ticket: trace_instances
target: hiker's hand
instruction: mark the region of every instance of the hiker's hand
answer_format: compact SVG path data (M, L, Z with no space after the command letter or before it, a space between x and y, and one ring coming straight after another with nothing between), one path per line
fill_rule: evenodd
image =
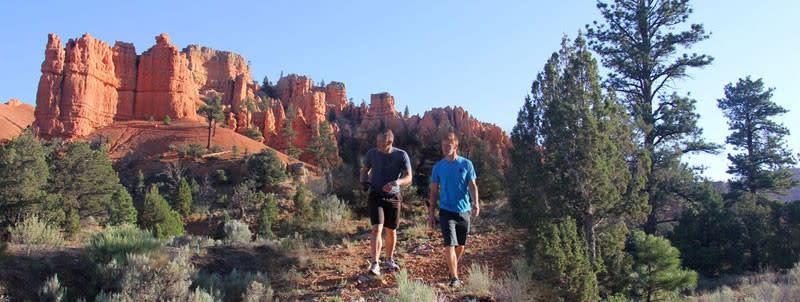
M361 189L363 192L367 192L368 191L370 187L370 183L368 182L361 182Z
M433 229L434 227L435 229L436 220L434 215L432 214L430 214L428 220L428 226Z
M393 188L396 184L395 180L384 185L383 188L382 188L385 193L387 193L391 192Z

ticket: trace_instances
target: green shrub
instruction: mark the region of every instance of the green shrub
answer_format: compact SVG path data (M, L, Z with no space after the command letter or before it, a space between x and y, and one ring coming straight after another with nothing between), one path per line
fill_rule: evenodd
M507 274L501 281L501 295L497 300L515 302L530 301L534 300L534 296L530 293L533 287L533 282L532 278L533 270L531 266L523 259L514 259L512 262L512 271Z
M170 125L172 121L172 119L168 115L164 117L163 122L164 125Z
M214 177L215 181L219 184L224 184L228 182L228 177L226 171L223 169L217 169L216 171L215 169Z
M10 228L9 232L11 239L11 243L20 244L25 244L29 246L59 247L64 245L64 239L59 229L40 219L37 215L34 214L29 216L15 226Z
M259 186L272 185L284 180L287 178L285 164L278 158L276 153L271 149L265 149L258 153L246 156L245 161L249 177L255 181Z
M335 225L351 217L352 213L348 206L344 201L340 200L334 195L328 195L324 197L316 200L317 202L313 203L313 212L317 213L317 215L313 215L319 218L319 222L328 225Z
M106 271L118 274L119 278L105 278L113 283L109 287L115 289L113 293L101 293L95 301L184 301L190 296L191 275L195 274L195 269L191 264L186 253L181 251L171 257L165 254L158 257L151 257L146 255L130 254L126 257L126 263L122 264L112 261L107 267Z
M246 136L254 140L258 140L262 139L263 136L260 130L256 128L248 128L245 133Z
M396 296L392 297L386 297L387 301L407 302L426 301L439 301L435 289L428 286L417 280L409 280L408 276L408 272L406 269L402 269L397 275L397 281L398 287Z
M224 227L225 235L225 241L227 244L238 245L243 245L249 243L251 240L252 234L247 224L238 220L232 220L229 222L225 223Z
M480 265L477 263L472 263L469 270L469 277L464 287L465 291L473 294L482 296L491 294L493 292L492 288L496 282L492 277L487 266L485 265Z
M253 286L252 292L250 292L252 283L260 283L262 286L271 284L268 276L260 272L254 273L245 272L243 273L234 268L229 274L224 274L214 273L208 274L202 273L198 274L194 282L198 287L209 291L213 289L219 301L240 301L246 296L256 297L258 286ZM263 292L265 295L271 291L268 286Z
M277 203L274 194L269 194L264 201L261 206L259 212L258 221L259 225L258 234L261 238L272 239L274 235L271 229L277 218L278 212Z
M188 145L182 145L177 148L179 157L190 157L195 159L200 158L205 155L207 150L201 145L196 143L192 143Z
M57 274L55 274L47 279L43 285L39 289L40 301L57 302L63 301L66 293L66 288L62 287L58 278Z
M160 194L157 187L153 185L145 197L142 208L142 212L140 218L140 222L143 227L147 229L153 230L154 234L159 238L165 238L184 234L184 229L182 219L179 213L171 209L169 205L166 201Z
M142 230L131 224L125 224L118 226L111 226L107 228L102 232L91 237L86 250L90 258L94 263L102 265L114 260L118 262L124 262L128 254L137 254L154 255L160 253L163 247L162 243L153 237L149 231Z
M231 149L231 157L234 158L238 158L240 155L240 153L239 149L237 145L233 145Z
M303 221L310 221L313 217L313 209L307 197L308 193L305 188L300 185L298 185L296 193L293 199L295 207L295 213L294 218Z
M242 296L242 301L247 302L271 302L273 298L274 293L270 285L254 280L248 286L245 293Z

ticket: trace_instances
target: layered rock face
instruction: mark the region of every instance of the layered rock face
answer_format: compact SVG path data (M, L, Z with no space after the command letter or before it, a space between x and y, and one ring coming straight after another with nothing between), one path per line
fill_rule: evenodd
M37 123L37 133L44 137L60 136L65 137L74 137L87 135L96 128L110 124L113 120L117 110L119 80L116 75L113 59L113 51L109 45L86 34L79 39L68 41L65 51L60 49L60 39L51 33L48 40L46 59L42 66L42 74L37 95L37 107L36 114L37 120L47 121L42 123Z
M189 71L187 59L174 45L170 44L169 36L164 33L156 37L156 45L143 53L139 59L135 101L133 108L134 117L141 119L152 117L158 120L164 119L168 115L171 119L189 118L196 119L197 102L199 98L198 90Z
M256 86L252 80L251 72L246 60L240 55L226 51L222 51L196 45L189 45L181 51L188 60L188 67L195 84L200 90L201 95L207 95L211 91L222 94L222 104L228 106L237 114L243 107L245 99L251 99L255 101Z
M116 119L121 120L134 119L134 105L137 81L138 65L138 57L133 44L117 41L112 49L113 51L113 60L115 68L115 73L120 82L117 91L119 99L117 104L117 112Z

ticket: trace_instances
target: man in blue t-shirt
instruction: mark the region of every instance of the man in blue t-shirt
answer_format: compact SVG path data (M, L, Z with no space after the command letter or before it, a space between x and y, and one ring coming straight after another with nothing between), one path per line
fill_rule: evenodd
M390 270L399 270L399 265L393 260L396 238L396 229L399 225L400 211L402 200L400 192L400 186L405 186L410 184L412 180L410 159L405 151L392 146L394 137L391 130L387 129L377 134L377 147L371 149L366 153L360 179L363 191L369 190L368 199L368 209L372 226L371 241L371 260L369 274L380 275L379 255L382 243L381 233L385 228L386 240L386 260L383 265Z
M441 141L444 158L435 164L432 171L429 200L429 226L433 228L436 222L435 210L439 200L439 221L445 247L444 254L450 274L450 287L460 287L462 283L458 276L458 262L463 254L471 224L471 214L477 218L480 213L479 197L474 166L470 160L457 155L458 140L454 133L449 133L447 137Z

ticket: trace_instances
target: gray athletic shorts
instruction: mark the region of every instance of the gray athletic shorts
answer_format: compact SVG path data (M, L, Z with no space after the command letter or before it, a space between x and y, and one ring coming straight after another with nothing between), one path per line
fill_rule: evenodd
M443 237L444 246L462 246L466 245L467 237L471 224L470 211L459 213L451 212L440 208L439 215L439 222Z

